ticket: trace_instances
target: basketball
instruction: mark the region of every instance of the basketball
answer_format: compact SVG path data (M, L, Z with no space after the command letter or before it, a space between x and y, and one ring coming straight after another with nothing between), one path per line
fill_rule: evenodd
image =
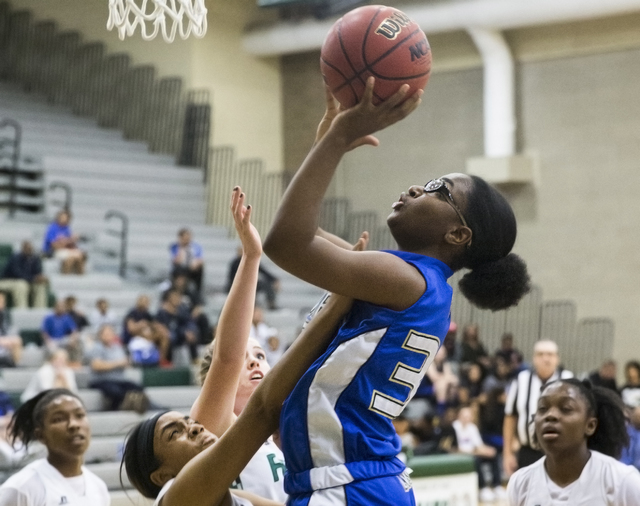
M402 12L394 8L380 5L359 7L347 13L333 25L324 42L321 51L321 70L324 80L338 101L345 107L351 107L360 101L365 88L365 84L369 76L374 76L376 80L374 90L374 103L378 104L392 95L405 83L410 85L408 96L425 87L429 78L432 60L430 46L424 33L418 25Z

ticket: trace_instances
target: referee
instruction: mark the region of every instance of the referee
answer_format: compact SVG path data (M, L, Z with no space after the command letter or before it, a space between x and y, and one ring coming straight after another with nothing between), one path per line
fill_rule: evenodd
M562 378L571 378L573 374L559 366L558 346L555 342L548 340L540 340L534 345L533 368L521 371L511 384L508 390L503 427L503 464L506 475L511 476L517 469L530 465L543 456L542 452L532 447L532 441L534 433L534 427L531 422L536 410L542 387L547 383ZM517 437L520 447L516 458L513 450L515 437Z

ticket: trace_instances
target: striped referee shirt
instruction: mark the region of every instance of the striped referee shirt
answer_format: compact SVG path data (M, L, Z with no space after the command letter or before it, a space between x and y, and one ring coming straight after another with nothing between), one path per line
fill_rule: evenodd
M505 408L505 415L517 416L517 433L518 439L521 445L531 447L535 430L532 418L537 409L537 405L541 392L542 387L547 383L554 381L560 378L564 379L574 377L572 372L560 368L544 383L533 371L528 369L521 371L508 388L507 397Z

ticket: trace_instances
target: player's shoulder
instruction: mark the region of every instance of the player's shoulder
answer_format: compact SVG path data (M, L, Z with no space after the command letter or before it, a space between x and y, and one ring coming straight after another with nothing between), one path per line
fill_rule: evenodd
M635 480L636 479L640 481L640 474L636 468L625 464L611 457L593 450L591 452L591 456L594 466L592 466L594 475L609 475L610 479L618 483L627 479Z
M539 482L544 483L545 479L544 468L544 464L545 458L543 458L528 466L521 468L514 473L509 480L508 487L517 490L529 489L532 486L537 486Z
M96 488L97 488L108 495L108 488L106 484L103 479L87 468L83 466L82 470L86 480L92 482Z
M44 494L45 488L44 484L41 479L39 470L40 462L39 460L28 465L18 472L9 477L0 488L7 489L14 489L30 497Z

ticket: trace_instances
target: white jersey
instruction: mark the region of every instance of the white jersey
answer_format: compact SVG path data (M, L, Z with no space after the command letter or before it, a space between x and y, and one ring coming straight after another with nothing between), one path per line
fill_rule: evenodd
M287 501L287 496L284 491L284 484L285 464L284 457L279 447L269 438L260 448L252 458L231 487L248 491L261 497L284 503Z
M40 459L33 462L7 480L0 488L0 506L110 506L110 498L106 484L97 476L83 466L81 475L77 477L66 478L45 459Z
M608 456L595 451L591 451L591 457L585 466L578 480L566 487L562 488L552 482L548 476L544 466L547 457L541 459L535 463L519 470L512 476L508 484L507 493L510 506L640 506L640 473L634 467L625 465Z
M163 486L155 501L153 506L159 506L161 500L173 483L175 479L171 479ZM231 493L232 502L232 506L252 506L252 503L246 499L238 497Z

